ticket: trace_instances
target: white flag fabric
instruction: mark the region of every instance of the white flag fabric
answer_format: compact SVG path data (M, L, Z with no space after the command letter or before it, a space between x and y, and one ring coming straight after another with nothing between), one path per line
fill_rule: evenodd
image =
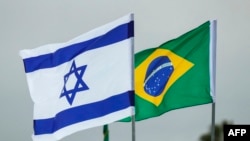
M111 123L130 116L134 114L134 92L132 84L133 66L133 48L132 41L134 37L134 28L133 15L129 14L114 21L90 31L65 43L51 44L32 49L21 50L20 55L23 59L26 76L31 97L34 103L34 133L32 137L34 141L54 141L62 139L64 137L81 130L103 125Z

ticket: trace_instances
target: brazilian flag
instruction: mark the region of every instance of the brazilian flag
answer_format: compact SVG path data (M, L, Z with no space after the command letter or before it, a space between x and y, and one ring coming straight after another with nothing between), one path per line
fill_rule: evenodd
M162 115L166 112L177 109L193 106L210 103L214 102L215 96L214 97L215 65L215 51L214 47L215 31L215 21L207 21L207 22L173 40L168 41L159 46L159 47L147 49L135 54L135 117L136 121L142 120Z

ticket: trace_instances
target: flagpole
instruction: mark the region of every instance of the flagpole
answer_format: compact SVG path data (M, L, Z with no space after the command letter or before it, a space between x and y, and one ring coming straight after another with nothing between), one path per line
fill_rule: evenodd
M133 37L131 41L132 43L132 52L131 50L132 54L132 67L131 65L132 69L132 86L133 90L135 90L134 81L134 39ZM131 124L132 128L132 141L135 141L135 115L134 116L133 114L131 117L131 122L132 126ZM134 22L134 14L131 14L131 18ZM133 35L134 33L134 23L133 25ZM135 114L135 109L135 107L133 113L134 111L134 114ZM135 102L134 103L135 105Z
M135 141L135 116L132 116L132 141Z
M212 120L211 133L211 141L215 141L215 102L213 102L212 105Z
M212 115L211 136L211 141L215 141L215 114L216 106L215 101L216 91L216 87L215 89L216 85L216 50L217 34L217 21L215 20L213 20L211 24L212 24L211 35L211 43L212 49L211 53L212 55L210 57L212 60L210 65L212 65L212 69L210 71L212 72L211 76L212 74L212 85L211 83L212 89L213 100L212 107Z

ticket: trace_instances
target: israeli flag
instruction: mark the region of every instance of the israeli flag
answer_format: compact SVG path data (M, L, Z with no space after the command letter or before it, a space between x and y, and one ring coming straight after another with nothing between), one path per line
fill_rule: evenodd
M34 141L56 141L75 132L86 129L111 123L130 116L134 114L134 103L133 99L134 95L132 74L134 69L133 64L133 48L132 41L134 36L133 19L133 15L129 14L112 22L102 26L64 43L50 44L33 49L21 50L20 55L23 60L29 91L34 104L34 133L32 137Z

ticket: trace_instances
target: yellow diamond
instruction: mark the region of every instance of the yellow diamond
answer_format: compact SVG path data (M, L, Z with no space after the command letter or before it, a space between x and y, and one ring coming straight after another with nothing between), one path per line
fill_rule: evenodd
M162 49L158 48L160 49L157 49L146 59L138 66L136 67L135 72L135 93L140 97L148 101L157 106L159 106L168 90L174 83L177 80L183 75L190 69L194 66L194 64L185 59L170 51L171 50ZM169 80L166 84L164 89L160 95L156 96L149 95L144 89L144 81L146 76L146 72L149 65L155 58L159 57L161 56L167 56L171 61L174 68L174 70L172 74L169 79Z

